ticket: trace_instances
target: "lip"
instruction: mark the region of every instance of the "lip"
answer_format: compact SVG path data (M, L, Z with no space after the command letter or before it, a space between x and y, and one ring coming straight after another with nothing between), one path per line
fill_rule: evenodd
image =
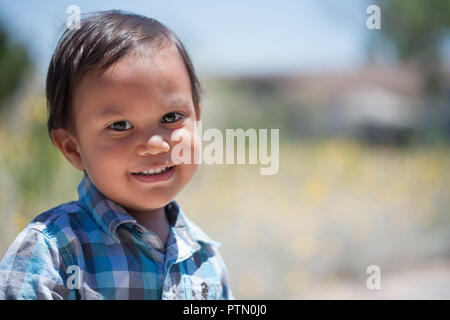
M132 173L130 173L133 177L140 181L145 183L149 183L167 180L171 178L175 171L177 166L173 165L167 172L158 174L156 175L147 175L149 176L144 175L140 175ZM160 166L158 167L153 167L156 168L162 167Z

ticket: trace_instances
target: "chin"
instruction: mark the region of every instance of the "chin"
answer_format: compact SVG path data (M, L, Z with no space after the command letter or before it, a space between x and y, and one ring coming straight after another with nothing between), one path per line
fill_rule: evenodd
M168 200L153 201L145 203L143 203L135 204L133 209L134 209L137 211L145 211L158 209L164 207L173 200L171 199L166 199Z

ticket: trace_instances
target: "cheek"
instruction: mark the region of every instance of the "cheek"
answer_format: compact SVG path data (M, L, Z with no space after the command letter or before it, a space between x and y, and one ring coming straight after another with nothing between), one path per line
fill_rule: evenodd
M192 179L194 176L199 165L195 164L181 164L183 165L179 165L177 169L179 169L177 183L177 188L180 189L184 188Z
M192 164L198 163L200 158L201 152L200 148L201 144L200 142L200 138L197 132L188 128L181 128L173 131L171 138L171 159L173 163L177 163Z
M199 155L201 154L200 145L200 138L197 132L190 130L186 128L182 128L175 131L172 136L171 157L173 162L176 163L181 161L182 163L178 165L178 172L179 182L182 187L191 180L195 173L198 167ZM172 141L174 140L178 140L179 138L183 138L178 141ZM194 155L197 153L197 156Z
M196 159L200 159L201 153L202 152L201 147L200 134L199 136L198 132L194 132L193 137L194 137L192 142L191 149L193 150L192 154L196 154ZM198 160L197 161L198 163Z
M91 170L95 170L104 171L114 169L122 165L126 162L126 158L128 153L127 149L128 150L126 141L121 141L117 140L112 142L96 141L90 141L89 145L86 151L85 157L88 164L91 168Z
M190 161L188 164L184 164L183 167L186 173L186 178L188 181L192 178L196 171L198 167L198 163L201 155L200 144L200 139L198 134L197 133L193 133L192 135L192 139L185 142L183 146L186 150L190 150L190 154L191 156Z

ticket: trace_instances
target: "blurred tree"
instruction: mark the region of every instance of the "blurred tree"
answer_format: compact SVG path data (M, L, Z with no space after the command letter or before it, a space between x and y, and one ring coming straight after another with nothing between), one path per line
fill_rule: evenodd
M18 88L20 84L27 72L31 68L31 63L26 46L20 43L14 43L8 33L5 27L0 20L0 114L5 112L7 108L5 104L6 99L12 95Z
M424 74L426 84L426 88L428 92L441 89L442 82L440 77L442 64L442 45L450 37L450 1L446 0L429 0L425 1L421 0L377 0L382 12L381 18L382 24L380 41L387 41L394 45L398 57L402 62L411 63L419 67ZM383 50L386 46L380 45L378 50Z
M400 62L410 65L418 69L423 78L425 99L428 109L425 127L441 135L445 135L450 139L450 117L449 94L450 88L447 82L447 76L444 69L444 59L448 59L443 53L443 46L450 41L450 0L376 0L381 9L381 32L370 33L375 36L375 41L369 49L381 53L390 47L394 48L396 55Z

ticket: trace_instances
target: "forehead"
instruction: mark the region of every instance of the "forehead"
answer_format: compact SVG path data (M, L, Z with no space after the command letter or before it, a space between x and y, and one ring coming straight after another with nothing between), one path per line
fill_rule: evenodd
M124 107L128 110L133 111L133 106L138 105L152 107L161 107L173 105L174 103L192 105L192 100L190 79L183 61L175 48L168 48L154 51L140 50L135 50L119 60L105 70L87 73L75 88L73 105L75 114L86 114L98 116L113 109Z

